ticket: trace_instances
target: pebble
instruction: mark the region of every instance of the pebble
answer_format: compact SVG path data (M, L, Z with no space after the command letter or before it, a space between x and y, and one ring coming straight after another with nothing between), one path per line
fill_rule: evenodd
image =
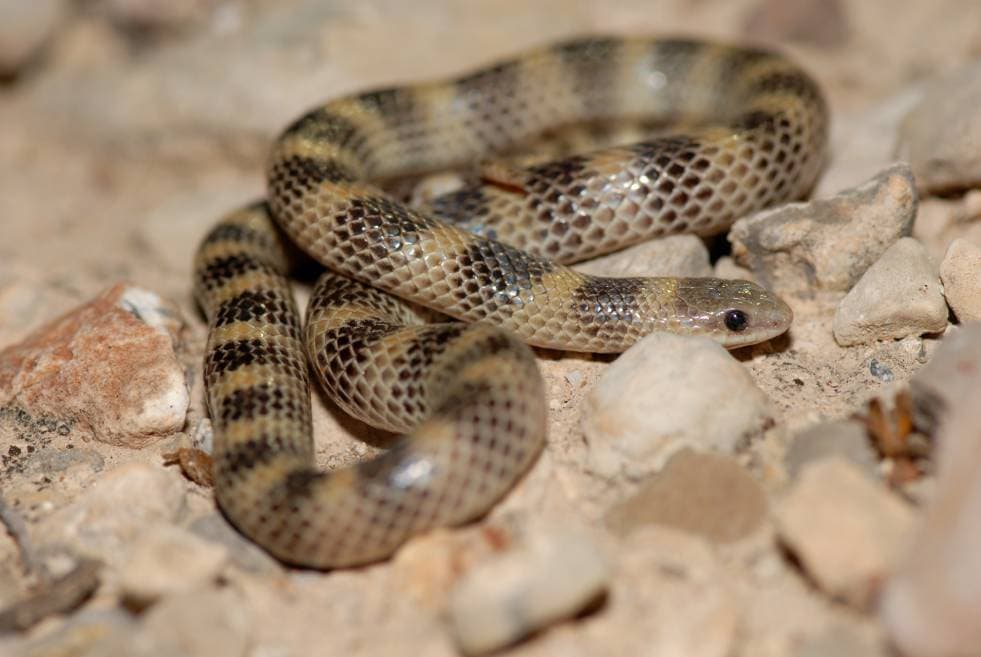
M758 40L774 42L794 41L825 47L841 45L847 40L849 31L846 13L839 0L763 0L747 18L743 30L748 37Z
M664 527L649 527L638 530L622 540L622 550L618 553L616 579L607 604L595 620L595 633L585 635L593 640L582 651L573 650L580 642L574 639L566 651L551 651L551 654L614 655L664 655L691 657L725 657L739 653L736 647L738 632L744 628L741 608L734 594L732 582L718 562L715 552L707 542L693 535Z
M950 407L937 439L939 449L936 460L936 485L911 549L886 588L881 614L893 641L905 655L920 657L966 657L979 654L981 643L981 538L981 430L981 404L981 357L975 352L975 359L963 363L969 364L973 377Z
M242 657L249 654L252 642L251 619L241 600L232 588L198 590L167 597L148 611L138 633L138 640L148 646L152 646L150 654L156 657L179 655L183 657ZM119 653L120 657L131 654L125 650Z
M173 522L185 507L186 497L184 485L178 472L137 462L133 462L116 468L104 474L70 504L42 520L36 532L36 543L63 542L74 547L80 552L103 560L108 563L116 563L125 557L126 547L134 543L155 524Z
M901 127L898 151L900 157L909 161L915 172L919 188L929 192L941 192L977 186L981 181L981 123L977 119L977 109L981 102L981 64L976 63L932 82L925 91L922 99L907 115Z
M842 346L872 343L877 340L895 339L943 331L947 325L948 312L939 278L937 267L921 244L913 238L902 238L890 247L867 271L840 303L833 324L834 338Z
M26 65L36 58L53 36L67 11L67 0L0 0L0 77L15 75Z
M820 589L829 595L862 610L869 608L878 591L878 587L893 570L904 550L914 524L912 511L886 489L866 476L857 466L839 457L830 457L810 464L804 468L788 493L778 504L775 515L780 538L798 558L803 568Z
M215 579L228 561L228 550L220 544L206 540L174 525L163 524L150 527L139 539L120 568L120 585L126 597L138 606L146 606L166 596L204 587Z
M190 524L189 529L194 535L200 537L207 542L219 544L227 555L230 561L243 570L254 573L268 575L281 573L284 569L282 565L265 551L236 531L220 513L212 512L196 519Z
M944 293L948 304L960 322L981 321L981 247L963 239L955 239L949 246L940 265L940 277L944 287Z
M763 211L737 221L729 233L733 256L737 263L753 271L761 284L779 293L813 294L815 290L848 291L868 268L899 238L910 234L917 209L917 197L911 170L906 164L896 164L882 171L872 179L854 188L843 191L833 198L786 205Z
M766 495L755 479L733 457L715 454L699 453L686 449L674 455L661 472L654 475L633 495L610 510L606 517L607 526L622 536L639 527L650 525L662 525L698 535L713 543L731 543L751 535L765 524L769 511Z
M184 372L174 350L179 338L179 313L152 292L123 284L118 284L96 298L38 329L21 342L0 351L0 406L15 406L34 416L48 416L68 420L90 432L101 442L137 448L182 428L189 403L189 394Z
M852 420L836 420L821 423L798 433L791 440L785 455L784 462L787 472L792 478L796 478L803 468L810 463L832 456L840 456L860 468L867 476L874 476L878 465L878 458L872 446L865 426L860 422Z
M709 254L704 242L699 237L692 235L674 235L659 239L646 241L618 252L577 264L573 268L584 273L601 276L624 277L656 277L661 276L706 277L712 276L712 267L709 261Z
M965 393L973 388L976 378L981 377L981 323L968 323L945 336L931 360L910 379L910 392L913 403L914 423L919 430L933 436L953 410L965 404Z
M749 372L722 347L708 338L656 333L642 339L610 365L585 399L581 419L589 453L588 469L601 476L615 478L624 475L637 478L658 470L675 451L686 445L699 449L730 453L752 436L759 434L772 419L772 410L768 397L758 388Z
M527 528L514 546L503 554L475 566L462 577L450 594L448 612L453 634L461 650L468 655L484 654L505 647L555 622L572 617L601 596L607 589L611 575L607 560L587 531L568 524L544 524Z

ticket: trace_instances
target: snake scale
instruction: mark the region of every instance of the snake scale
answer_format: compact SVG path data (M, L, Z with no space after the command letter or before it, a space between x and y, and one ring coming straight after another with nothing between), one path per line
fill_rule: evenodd
M545 442L544 385L529 345L574 351L619 352L654 330L711 336L730 348L764 341L787 330L792 313L780 299L750 282L713 279L603 278L581 274L563 265L656 236L679 232L716 233L746 213L806 194L820 172L828 127L827 107L816 82L786 58L772 52L685 40L588 37L541 49L455 79L378 90L333 100L299 118L277 139L268 161L268 199L237 211L217 223L199 247L195 263L196 296L210 320L204 374L214 433L215 494L222 511L241 532L285 562L317 568L347 567L385 559L410 537L433 527L463 523L486 512L530 466ZM344 410L374 426L405 434L380 456L327 473L314 467L307 356L327 392ZM526 164L498 156L563 126L585 126L598 134L616 120L648 122L652 133L640 141ZM482 161L466 184L420 207L410 207L380 184L404 176ZM317 283L302 327L288 281L290 240L329 270ZM424 324L414 303L460 321Z

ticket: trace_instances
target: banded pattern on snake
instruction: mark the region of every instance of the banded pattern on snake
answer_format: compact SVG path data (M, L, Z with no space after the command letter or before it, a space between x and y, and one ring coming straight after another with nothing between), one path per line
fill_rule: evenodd
M202 242L196 258L196 295L211 321L204 374L214 429L215 491L220 507L240 531L284 561L314 567L346 567L385 558L410 536L436 526L458 524L486 512L528 468L545 442L545 404L542 380L528 344L575 351L620 352L651 331L662 330L712 336L730 348L760 342L788 329L791 311L780 299L750 282L713 279L599 278L578 273L562 265L660 235L684 231L716 233L747 212L801 196L812 186L822 163L827 130L827 107L815 82L786 58L769 52L688 41L600 38L569 41L453 80L374 91L329 102L293 122L275 144L268 165L268 199L223 219ZM478 181L412 209L375 183L499 155L556 128L581 124L595 131L620 118L676 126L633 145L618 145L525 166L499 161L480 166ZM330 396L346 411L378 427L405 433L386 454L329 474L314 468L305 346ZM280 232L331 271L318 282L302 330L289 289L287 245ZM406 300L467 323L423 324Z

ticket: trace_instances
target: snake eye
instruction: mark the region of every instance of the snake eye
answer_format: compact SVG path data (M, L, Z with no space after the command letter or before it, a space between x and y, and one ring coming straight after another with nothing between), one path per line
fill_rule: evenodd
M725 311L724 322L728 329L734 332L739 332L745 329L748 324L748 317L746 313L737 309Z

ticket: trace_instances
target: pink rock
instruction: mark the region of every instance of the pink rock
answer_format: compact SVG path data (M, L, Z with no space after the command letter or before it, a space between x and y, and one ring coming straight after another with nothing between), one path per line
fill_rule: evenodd
M189 398L183 370L174 351L181 323L175 310L169 308L153 293L120 283L94 299L41 327L21 342L0 351L0 406L15 406L32 415L52 417L72 422L78 427L89 431L102 442L133 447L143 447L158 436L176 431L183 426Z

